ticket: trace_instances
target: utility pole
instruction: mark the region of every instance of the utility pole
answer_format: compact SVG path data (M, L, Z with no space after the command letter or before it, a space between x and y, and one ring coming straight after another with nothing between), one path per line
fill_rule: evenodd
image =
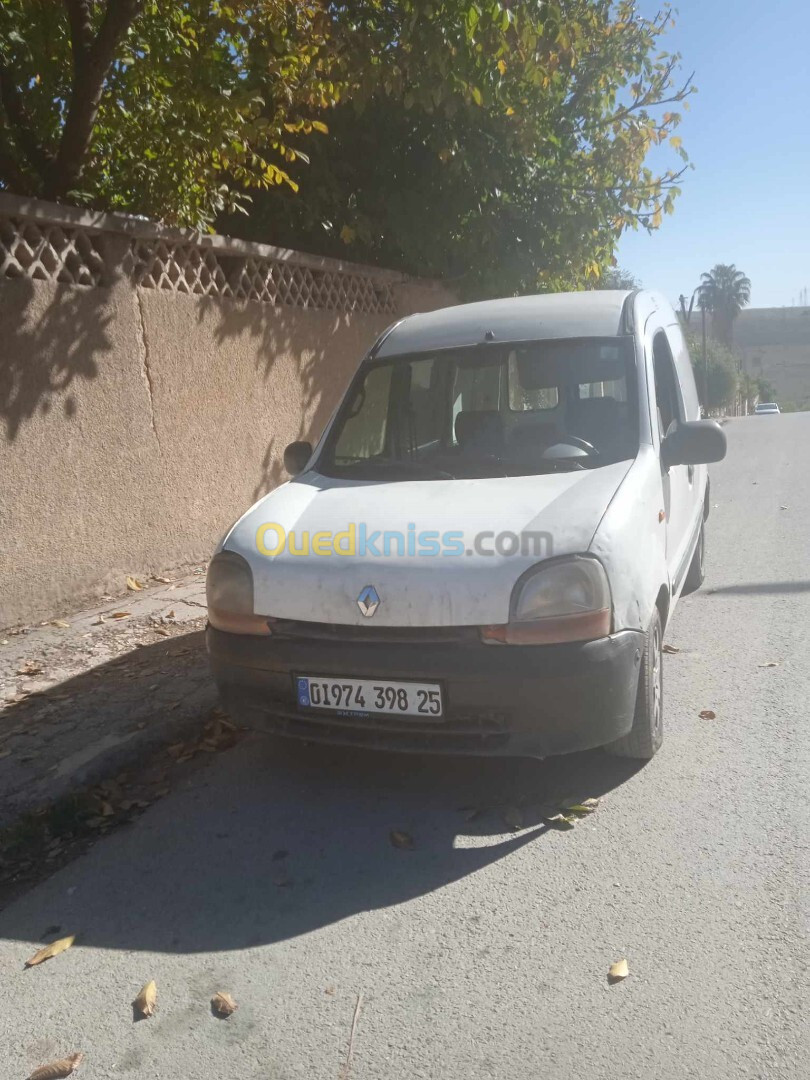
M704 391L706 410L707 416L709 411L708 394L708 366L707 353L706 330L706 311L705 306L701 305L702 341L702 355L704 371Z

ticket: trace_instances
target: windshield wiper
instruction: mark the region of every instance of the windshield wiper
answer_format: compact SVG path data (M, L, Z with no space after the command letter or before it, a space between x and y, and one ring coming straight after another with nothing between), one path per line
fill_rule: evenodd
M457 479L452 473L431 464L404 459L374 457L376 458L358 458L353 460L348 467L358 466L362 468L366 467L408 471L419 475L430 476L437 479Z
M482 469L503 470L504 475L541 475L548 472L585 470L586 466L577 458L541 459L533 464L511 461L496 454L488 454L475 457L462 457L458 459L459 465Z

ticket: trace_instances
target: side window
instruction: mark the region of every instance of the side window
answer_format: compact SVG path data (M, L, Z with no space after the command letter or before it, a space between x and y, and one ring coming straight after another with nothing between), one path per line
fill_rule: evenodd
M673 324L666 327L666 334L670 344L680 385L684 409L684 419L689 420L699 419L701 414L700 405L696 385L695 373L684 336L679 326Z
M661 439L665 436L673 420L681 418L681 412L676 375L671 351L665 333L658 331L653 342L653 355L655 386L659 433Z
M382 453L385 447L389 404L393 367L390 363L370 370L355 396L351 414L346 420L334 451L335 462L342 463L365 459Z
M414 360L410 365L409 428L409 440L413 449L420 450L440 440L442 432L443 406L442 398L433 386L435 362L434 357Z

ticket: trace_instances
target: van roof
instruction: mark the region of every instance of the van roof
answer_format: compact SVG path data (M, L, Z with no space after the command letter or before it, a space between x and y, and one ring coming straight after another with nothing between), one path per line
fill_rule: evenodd
M454 306L409 316L396 325L383 340L375 355L383 357L457 347L492 341L512 341L588 337L612 337L620 333L625 302L632 293L627 289L560 293L493 300Z

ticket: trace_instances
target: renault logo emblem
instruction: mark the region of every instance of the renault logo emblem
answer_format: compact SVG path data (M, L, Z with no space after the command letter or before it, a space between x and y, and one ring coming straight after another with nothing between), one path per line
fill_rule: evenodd
M372 617L375 613L381 601L379 595L373 585L367 585L360 593L357 599L358 606L362 614L366 617Z

